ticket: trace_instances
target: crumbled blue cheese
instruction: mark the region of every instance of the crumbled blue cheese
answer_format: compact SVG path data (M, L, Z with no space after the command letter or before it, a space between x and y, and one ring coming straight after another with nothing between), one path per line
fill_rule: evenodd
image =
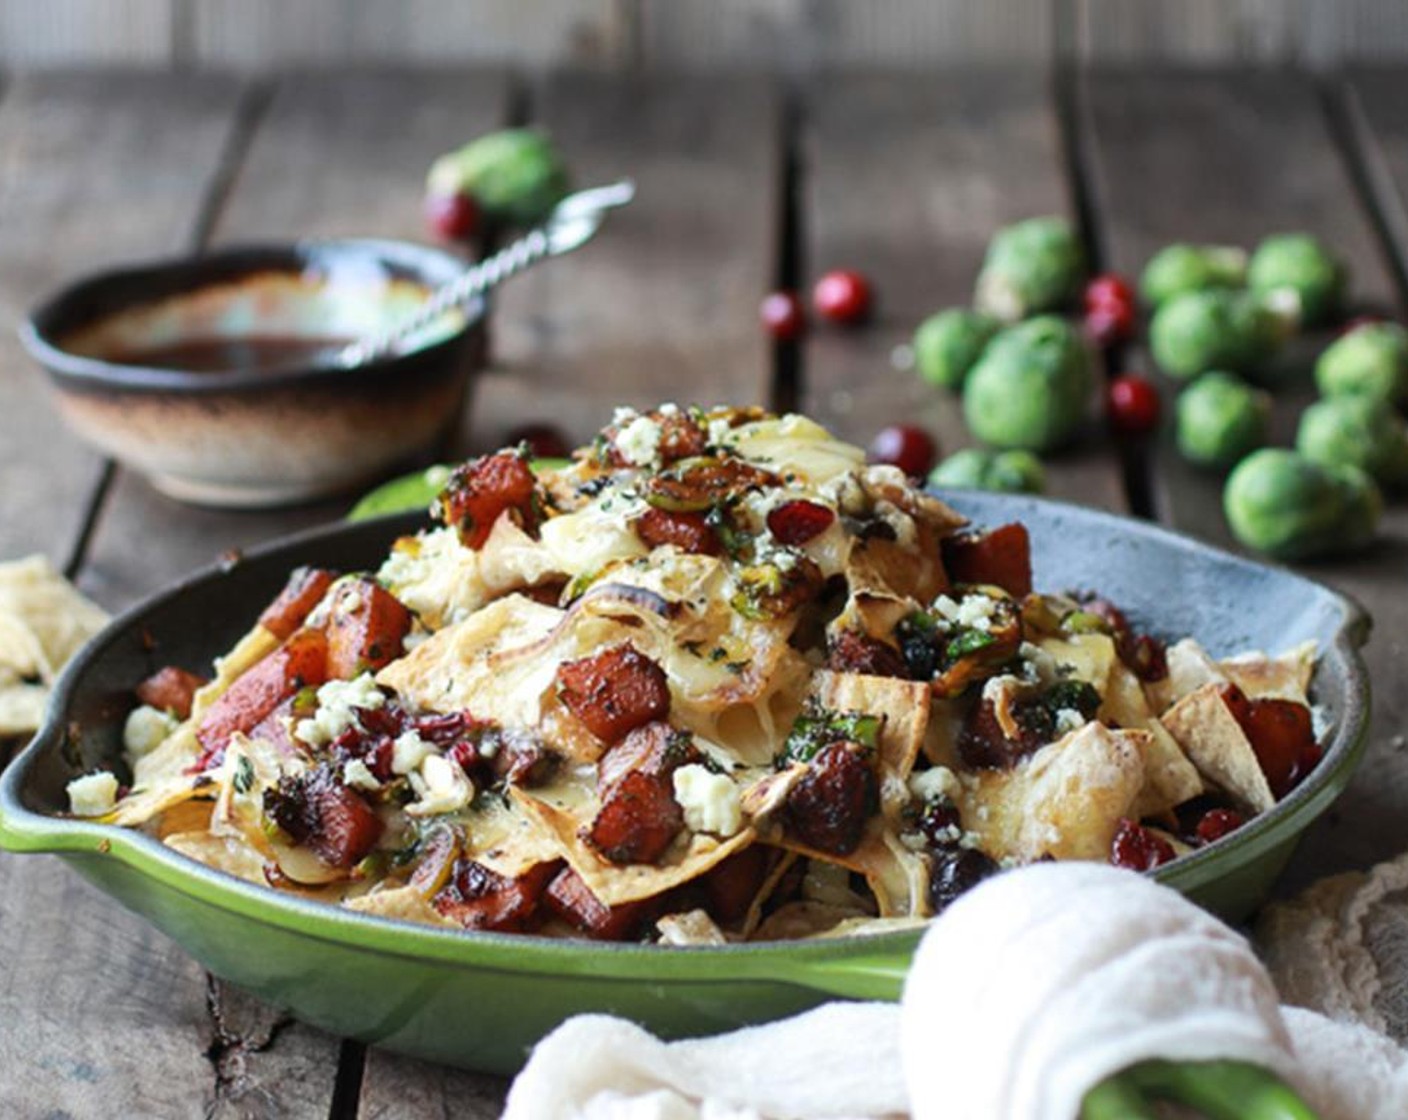
M66 787L71 813L79 817L99 817L113 811L119 786L116 776L106 771L98 771L70 781Z
M343 780L346 785L370 792L375 792L381 789L381 783L362 759L353 758L346 763L343 770Z
M161 744L179 725L179 721L169 713L147 705L140 705L129 714L124 724L123 733L124 750L134 759L149 753Z
M997 601L985 595L968 595L959 603L956 620L961 627L987 632L992 626Z
M1059 738L1078 730L1088 722L1079 710L1063 708L1056 712L1054 720L1055 732Z
M1023 663L1025 676L1034 683L1051 684L1060 678L1060 666L1054 657L1041 647L1030 642L1023 642L1019 648L1019 655Z
M318 708L313 717L297 721L293 730L293 737L308 745L316 747L328 744L357 722L355 708L380 709L386 700L370 673L364 673L351 681L328 681L317 690Z
M912 773L908 782L909 791L913 797L921 801L927 801L940 797L955 801L962 795L962 786L956 774L949 768L942 766L934 766L926 770Z
M662 464L659 449L662 432L660 424L649 416L637 415L618 431L615 441L616 448L627 462L637 467L658 467Z
M432 746L421 738L414 729L408 729L394 740L391 764L392 772L401 775L409 775L420 768L422 764L433 752Z
M463 809L474 795L474 787L460 767L440 754L428 754L419 771L409 774L409 783L419 799L406 807L406 813L411 816L430 816L453 812Z
M716 774L703 765L691 764L677 768L673 774L674 797L683 809L686 823L693 832L705 832L727 837L736 834L742 827L741 799L736 784L726 775Z
M708 421L707 438L708 444L717 447L725 447L733 429L732 421L727 417L716 417Z
M341 598L338 605L342 615L346 615L355 614L364 605L362 596L360 592L355 590Z

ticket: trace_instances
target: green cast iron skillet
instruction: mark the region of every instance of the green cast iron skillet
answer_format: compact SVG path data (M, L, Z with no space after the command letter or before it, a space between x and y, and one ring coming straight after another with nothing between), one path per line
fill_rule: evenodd
M421 516L404 515L308 532L195 576L124 614L80 652L58 682L45 725L0 779L0 846L16 852L50 852L181 944L209 970L329 1031L467 1068L508 1074L521 1066L530 1045L574 1012L601 1011L623 1015L666 1037L708 1033L787 1016L833 997L890 1000L899 996L918 931L830 940L684 948L564 941L524 935L462 933L361 914L252 885L195 863L140 832L65 817L67 781L93 767L118 765L122 725L136 683L166 663L199 669L232 646L299 563L353 570L375 568L393 539L422 525ZM1254 647L1275 650L1315 638L1321 651L1313 693L1328 722L1325 759L1281 804L1222 840L1160 868L1157 877L1224 917L1242 918L1264 898L1301 833L1344 788L1362 752L1368 715L1366 672L1357 651L1369 631L1364 613L1343 597L1294 573L1240 559L1154 527L1091 510L1025 497L956 493L951 502L980 525L1022 520L1032 533L1037 586L1051 591L1093 587L1128 608L1137 626L1168 635L1194 635L1217 655Z

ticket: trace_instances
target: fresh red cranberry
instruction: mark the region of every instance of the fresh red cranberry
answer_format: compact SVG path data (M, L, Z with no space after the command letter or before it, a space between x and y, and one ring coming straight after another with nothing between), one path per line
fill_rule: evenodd
M1236 830L1245 822L1243 816L1234 810L1217 808L1209 810L1200 818L1195 828L1196 837L1202 843L1209 844Z
M1088 337L1099 346L1106 347L1126 341L1133 335L1137 316L1137 303L1131 284L1121 276L1106 273L1095 277L1087 285L1084 292L1085 329Z
M891 425L880 430L872 441L868 451L868 461L875 464L885 464L897 466L907 475L914 478L922 478L931 470L937 457L938 450L934 441L924 430L912 425Z
M780 544L794 546L806 543L827 529L835 519L835 513L826 506L806 500L791 500L780 504L769 511L766 520L768 529Z
M518 427L509 432L506 441L508 446L527 444L531 458L569 458L571 453L570 443L560 430L549 424L527 424Z
M1175 858L1176 852L1169 842L1129 818L1121 818L1111 846L1110 860L1115 866L1138 871L1150 870Z
M870 284L863 275L853 270L834 270L824 274L816 283L813 289L813 304L818 315L829 321L841 324L854 324L864 320L870 312L872 297Z
M1160 400L1157 388L1147 378L1134 374L1126 374L1112 380L1107 391L1107 412L1110 425L1117 432L1129 435L1147 434L1157 426L1160 413Z
M763 326L772 337L779 341L789 341L798 338L805 328L805 311L802 301L796 292L788 290L770 292L763 300L760 306L760 316Z
M472 196L462 191L452 194L428 195L424 202L424 214L429 227L436 236L446 241L465 241L474 235L479 225L479 208Z

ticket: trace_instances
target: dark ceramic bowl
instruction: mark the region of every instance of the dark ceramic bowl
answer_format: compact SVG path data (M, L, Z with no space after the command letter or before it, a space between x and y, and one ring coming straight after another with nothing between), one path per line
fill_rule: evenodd
M897 999L919 932L695 949L566 941L523 935L457 932L366 915L251 885L189 860L140 832L65 817L65 785L73 776L116 759L133 685L164 663L201 666L230 647L298 563L357 569L374 566L392 539L414 529L422 519L406 515L319 530L251 554L231 567L209 570L125 614L86 647L62 675L41 733L0 778L0 845L13 851L56 852L93 882L177 940L212 971L329 1030L426 1057L487 1071L510 1072L521 1064L530 1045L570 1014L600 1010L623 1015L667 1036L706 1033L789 1015L830 998ZM980 524L1024 520L1033 536L1037 586L1050 589L1096 586L1129 608L1140 625L1170 634L1194 634L1216 654L1316 640L1321 650L1312 692L1328 723L1325 759L1287 799L1229 836L1160 868L1156 877L1227 917L1241 917L1263 900L1301 833L1343 789L1362 753L1368 710L1366 672L1357 650L1368 632L1363 612L1339 595L1294 573L1249 562L1148 525L1039 499L958 493L953 503Z
M482 305L448 315L394 355L348 370L331 364L334 342L382 330L422 303L427 291L460 273L464 262L444 251L395 241L337 240L223 249L198 257L141 265L82 279L43 302L20 329L28 351L49 372L60 411L75 430L98 449L149 476L155 486L176 498L209 505L255 507L285 504L360 488L426 452L458 422L467 382L481 343ZM261 368L189 369L194 349L222 344L249 357L251 338L268 346Z

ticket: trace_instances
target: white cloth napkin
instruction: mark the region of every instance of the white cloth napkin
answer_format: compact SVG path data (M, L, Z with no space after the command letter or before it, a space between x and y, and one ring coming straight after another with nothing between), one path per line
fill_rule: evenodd
M959 900L935 921L919 947L901 1004L831 1004L795 1018L707 1039L663 1043L631 1024L602 1015L572 1018L540 1043L511 1090L503 1120L942 1120L1074 1120L1085 1092L1107 1076L1145 1059L1242 1059L1274 1069L1299 1089L1325 1120L1401 1120L1408 1115L1408 1059L1394 1042L1362 1026L1335 1022L1309 1011L1281 1008L1271 979L1244 939L1180 896L1138 875L1095 864L1041 864L993 878Z

